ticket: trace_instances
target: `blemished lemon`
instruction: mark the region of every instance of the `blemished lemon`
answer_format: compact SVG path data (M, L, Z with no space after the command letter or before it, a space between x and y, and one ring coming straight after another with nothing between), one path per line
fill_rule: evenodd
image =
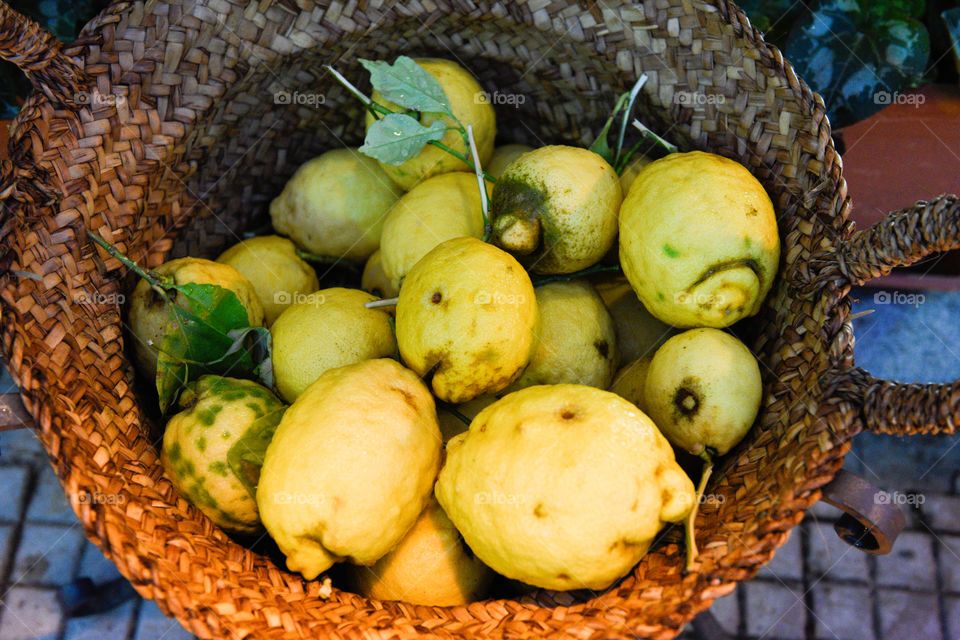
M586 268L599 261L612 246L617 233L617 218L622 196L619 179L613 168L599 155L586 149L560 145L542 147L521 155L508 165L494 186L490 208L494 243L520 257L531 271L546 274L569 273Z
M294 243L286 238L273 235L246 239L234 245L219 256L216 261L232 266L252 284L264 308L265 324L269 327L284 310L300 295L316 291L319 286L316 273L312 267L297 255Z
M251 534L261 529L255 496L264 451L285 409L285 405L266 388L252 381L211 375L205 375L187 385L179 399L180 412L170 418L164 432L161 457L165 472L178 490L219 526L232 533Z
M156 377L158 351L172 318L167 302L142 278L136 286L128 304L128 322L134 338L135 363L139 372L151 380ZM172 276L176 284L196 283L217 285L233 292L247 311L249 326L262 326L264 322L264 308L252 284L231 266L200 258L186 257L169 261L153 270L158 276ZM176 305L180 294L176 291L167 291L168 298Z
M394 288L399 289L402 281L411 268L434 247L448 239L462 237L482 238L484 228L481 198L475 174L461 172L451 172L428 178L419 183L400 199L389 213L384 224L381 239L381 260L384 273L391 282Z
M447 444L447 458L435 488L436 498L477 557L501 575L539 587L560 590L605 589L635 566L665 523L680 521L690 512L694 501L694 485L675 461L673 450L651 420L633 405L613 393L585 386L561 384L530 387L510 394L484 409L472 422L468 432L456 436Z
M299 247L319 256L347 259L356 262L363 262L378 248L383 222L388 211L404 192L395 185L377 161L362 154L353 148L331 150L303 164L288 181L283 190L270 204L270 213L273 226L276 231L291 238Z
M708 449L711 455L724 455L747 433L756 418L762 398L762 380L757 360L741 341L724 331L710 328L699 328L684 332L668 340L655 354L647 372L644 389L645 406L652 418L670 442L694 455L698 455Z
M309 386L285 412L268 447L258 485L257 502L263 524L286 557L287 567L311 580L340 560L370 566L396 547L417 520L429 500L440 463L441 442L433 398L416 375L391 359L374 359L328 371Z
M434 58L417 58L416 62L438 81L447 98L453 113L464 127L471 124L481 166L485 165L491 155L496 134L496 120L494 110L478 82L468 71L453 61ZM410 190L420 181L433 176L452 171L473 171L470 166L442 149L428 144L417 156L400 165L380 164L384 170L396 184L405 190ZM461 153L470 155L459 132L450 129L439 142ZM427 126L436 121L442 121L452 128L457 124L447 115L436 113L421 113L419 120L422 125ZM403 111L398 106L383 99L379 91L374 91L371 96L374 101L396 111ZM374 121L374 116L368 113L366 122L368 129Z
M521 377L508 390L513 390L534 385L567 383L587 385L605 389L610 385L619 360L613 321L599 296L591 285L583 280L552 282L536 288L535 292L540 318L537 347Z
M367 597L385 600L398 600L414 604L433 606L451 606L470 603L483 597L495 574L467 549L459 533L436 501L432 499L413 527L394 549L371 567L355 567L351 569L352 580L361 594Z
M725 327L757 313L770 289L778 267L780 247L774 208L762 186L745 167L734 161L714 154L695 151L669 155L646 166L636 179L620 209L620 258L624 273L643 304L657 318L676 327Z
M273 367L276 387L285 401L292 402L315 380L325 371L364 360L393 356L396 352L396 343L390 323L390 315L380 308L366 308L365 304L378 298L358 289L330 288L311 293L284 311L270 329L273 342Z
M480 395L504 389L520 375L533 353L538 321L536 298L530 278L519 263L509 254L476 238L464 237L446 241L434 248L410 270L401 289L396 310L396 334L401 357L408 366L420 375L432 374L431 383L434 394L444 402L461 403Z

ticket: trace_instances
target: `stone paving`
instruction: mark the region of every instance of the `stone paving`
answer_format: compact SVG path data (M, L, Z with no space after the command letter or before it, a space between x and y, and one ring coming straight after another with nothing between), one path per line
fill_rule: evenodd
M752 582L741 583L732 594L717 601L711 610L721 625L734 638L782 640L960 640L960 446L960 436L899 438L866 434L857 437L844 467L903 498L908 524L889 556L867 556L838 540L831 525L840 512L825 503L816 504L773 559ZM192 638L175 620L166 618L152 602L135 599L103 614L66 620L57 598L57 586L84 575L100 585L120 576L112 564L84 537L37 439L28 429L0 434L0 483L5 497L0 503L0 640L179 640ZM928 294L923 305L875 305L872 291L862 290L854 311L876 308L878 313L856 320L857 362L878 376L921 381L948 381L960 375L960 294ZM0 393L10 389L9 379L0 379ZM697 637L690 628L680 638L692 640Z

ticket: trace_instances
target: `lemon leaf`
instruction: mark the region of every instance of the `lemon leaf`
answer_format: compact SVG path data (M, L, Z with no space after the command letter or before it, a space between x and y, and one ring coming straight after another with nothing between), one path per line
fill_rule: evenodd
M285 411L285 405L256 419L238 440L231 447L227 453L227 464L252 497L256 498L256 490L266 450Z
M159 348L156 383L161 411L165 412L175 401L184 386L204 373L249 377L253 376L269 357L269 341L263 342L261 328L250 328L247 311L234 292L213 284L185 283L164 288L175 293L169 307L170 319ZM247 337L251 333L258 338L252 344Z
M358 60L370 73L372 86L387 100L407 109L422 112L453 115L449 101L438 81L420 65L407 56L399 56L392 65L384 61Z
M385 116L371 125L367 132L364 143L359 149L360 152L387 164L400 165L418 155L427 143L439 140L446 134L447 127L442 121L434 121L426 128L409 115L392 113Z

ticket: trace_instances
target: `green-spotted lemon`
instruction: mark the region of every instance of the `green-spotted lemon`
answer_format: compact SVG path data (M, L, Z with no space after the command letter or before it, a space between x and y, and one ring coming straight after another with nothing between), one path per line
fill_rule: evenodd
M181 411L169 419L164 433L161 458L166 475L180 492L219 526L233 533L250 534L260 529L260 521L255 498L255 494L265 451L286 407L266 388L252 381L211 375L206 375L187 385L178 399Z

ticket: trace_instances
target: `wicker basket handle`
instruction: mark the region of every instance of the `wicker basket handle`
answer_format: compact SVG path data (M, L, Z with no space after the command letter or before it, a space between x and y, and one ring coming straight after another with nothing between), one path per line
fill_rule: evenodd
M27 75L35 89L45 95L56 104L68 104L74 102L74 97L87 83L84 73L71 59L62 52L61 44L57 38L40 27L36 22L13 9L5 2L0 2L0 57L15 64Z
M886 275L895 267L910 265L931 254L960 248L960 199L955 195L942 195L929 201L919 201L914 206L889 213L878 223L867 229L856 232L839 252L840 268L851 284L861 284L873 278ZM960 420L960 380L942 384L899 383L875 378L861 368L853 368L844 375L847 389L861 407L864 427L875 432L899 435L954 433Z

